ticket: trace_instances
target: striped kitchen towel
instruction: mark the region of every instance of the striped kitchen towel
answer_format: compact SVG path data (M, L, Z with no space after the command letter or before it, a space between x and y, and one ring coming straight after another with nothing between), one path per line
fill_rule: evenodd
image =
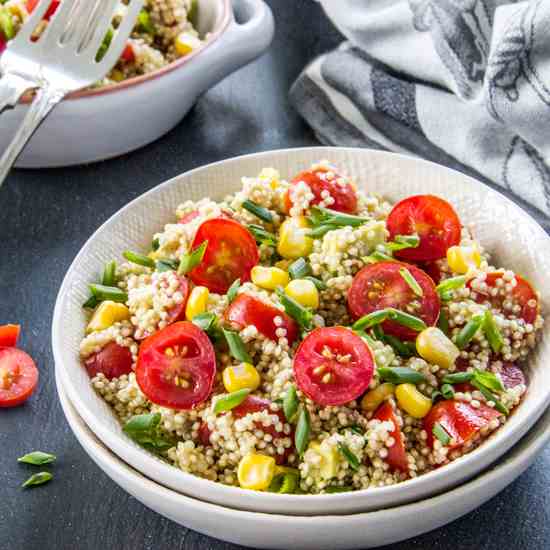
M550 214L550 0L509 1L496 0L320 0L326 13L348 40L337 49L316 59L301 74L290 91L291 102L325 144L379 148L416 155L444 164L500 186L534 206L547 221Z

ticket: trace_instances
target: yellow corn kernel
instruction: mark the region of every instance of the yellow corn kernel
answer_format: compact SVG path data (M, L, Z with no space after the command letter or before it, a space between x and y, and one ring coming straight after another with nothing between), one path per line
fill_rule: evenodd
M259 175L260 179L269 181L270 186L273 190L277 188L280 184L280 176L278 171L272 168L263 168Z
M184 56L199 48L202 44L199 38L191 34L186 32L181 32L176 38L174 43L176 51L180 56Z
M262 288L270 290L273 290L279 286L283 286L287 284L289 280L289 276L287 272L277 267L254 266L251 271L251 279L253 283Z
M304 216L297 216L288 219L282 223L279 232L279 238L277 248L278 253L284 258L289 259L296 259L310 254L313 247L313 239L305 235L309 227L307 220Z
M416 340L416 348L420 356L428 362L435 364L443 368L450 368L455 362L460 353L457 347L441 330L436 327L429 327L419 333Z
M367 412L372 412L376 410L382 402L394 393L395 387L392 383L383 383L365 394L361 401L361 409Z
M460 274L464 274L469 272L472 269L479 267L481 262L481 258L478 247L475 244L471 246L452 246L447 251L447 259L449 266L453 272Z
M319 293L315 285L312 281L305 279L295 279L288 283L285 289L285 293L292 298L305 307L318 308L319 304Z
M261 381L259 373L253 365L244 362L239 365L226 367L223 371L222 378L225 388L229 393L244 389L249 389L252 391L258 388Z
M242 488L261 491L268 488L274 476L276 464L273 457L255 453L250 453L242 458L239 463L237 473L239 484Z
M188 298L185 314L187 320L191 321L197 315L206 311L209 295L209 291L207 287L201 286L195 286Z
M89 333L104 330L110 327L116 322L130 319L130 313L128 308L124 304L111 301L102 301L95 311L87 327L86 332Z
M395 395L399 406L412 417L417 418L422 418L428 414L432 406L432 402L431 399L425 396L418 390L414 384L407 383L398 385L395 391Z
M329 480L337 475L338 465L340 459L339 454L336 448L332 446L323 445L316 441L309 442L308 448L313 450L321 456L321 461L319 466L322 479Z

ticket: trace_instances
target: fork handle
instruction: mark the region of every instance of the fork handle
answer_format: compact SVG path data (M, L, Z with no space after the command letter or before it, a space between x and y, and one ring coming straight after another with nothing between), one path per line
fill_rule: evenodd
M56 105L61 101L66 94L66 92L60 90L47 88L40 88L23 121L10 145L7 148L0 159L0 188L11 168L24 147L42 122Z
M15 106L22 95L28 90L36 87L36 83L12 73L5 73L0 80L0 114L6 108Z

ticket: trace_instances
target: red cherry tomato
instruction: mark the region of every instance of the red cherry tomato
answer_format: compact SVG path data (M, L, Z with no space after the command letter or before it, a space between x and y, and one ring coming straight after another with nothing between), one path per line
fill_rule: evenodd
M490 421L501 416L501 413L492 408L482 404L477 409L465 402L453 400L447 400L438 402L434 405L428 414L423 420L423 427L427 434L427 442L429 446L433 448L434 440L433 428L436 423L440 424L454 441L448 447L453 448L460 447L470 440L484 427L488 425Z
M126 62L128 63L134 61L135 57L134 51L132 45L129 43L127 43L121 55L121 59Z
M207 399L211 393L216 372L216 362L214 349L206 334L192 323L183 321L174 323L146 339L141 345L136 370L136 379L142 391L153 403L173 409L192 409Z
M446 201L438 197L430 195L418 195L409 197L399 202L394 206L387 219L387 226L391 240L397 235L408 235L417 234L420 238L419 247L406 249L396 252L396 256L404 260L415 261L430 261L446 257L447 249L460 243L461 233L461 226L460 221L453 207Z
M0 349L0 408L14 407L26 401L34 391L38 383L39 373L34 362L30 356L24 352L14 347L6 347Z
M364 340L345 327L327 327L313 330L301 343L295 355L293 367L297 385L309 397L318 404L334 406L345 404L359 397L368 387L372 377L374 368L374 360L371 352Z
M521 384L526 385L526 380L525 376L523 372L518 366L513 363L505 362L498 368L492 368L493 372L498 373L503 383L506 388L512 388Z
M185 310L189 293L189 283L185 276L178 276L179 282L179 286L178 291L182 294L183 298L182 302L173 306L168 312L167 321L169 323L185 320Z
M338 184L337 180L342 177L336 173L333 179L328 180L326 175L331 169L322 167L314 170L304 171L295 176L291 183L295 185L300 182L304 182L309 186L314 197L310 204L313 205L319 204L325 198L321 195L324 191L328 192L335 202L329 206L330 209L347 213L354 214L357 210L357 194L352 184L348 182ZM285 196L285 204L288 211L293 206L289 191Z
M183 216L178 222L180 224L184 224L188 223L194 219L198 216L199 216L199 212L195 210L188 213Z
M207 447L211 445L210 440L211 432L209 428L208 427L208 423L206 422L202 422L199 428L198 433L198 438L200 442L203 446Z
M225 294L233 282L239 278L243 282L250 280L250 271L259 261L259 254L255 239L244 226L233 220L221 217L204 221L198 228L192 246L192 250L208 239L208 244L202 262L189 273L189 277L197 285L205 286L214 293Z
M391 421L395 428L389 433L395 442L392 446L387 448L388 454L386 461L392 470L398 470L404 473L409 473L409 465L404 444L400 426L398 422L392 405L386 401L377 409L373 417L375 419L383 421Z
M267 304L261 300L243 293L236 297L227 309L224 315L225 321L231 326L236 329L241 330L247 326L254 325L261 334L277 343L278 337L276 333L277 328L285 328L287 333L286 337L290 345L296 340L299 334L299 327L295 320L290 317L284 312L271 305ZM275 325L274 317L279 317L283 320L280 326Z
M355 276L348 294L348 307L352 315L356 319L373 312L390 307L410 313L420 318L430 327L436 324L440 311L440 301L433 280L424 272L413 265L396 262L379 262L362 268ZM385 321L382 325L383 331L403 339L412 340L417 336L416 332L393 321ZM423 292L421 297L417 296L399 272L403 267L407 269L420 286ZM413 310L408 309L410 304Z
M440 283L442 276L440 268L436 261L432 262L422 262L415 264L430 276L436 285Z
M60 3L60 0L52 0L43 18L45 20L49 20L56 11ZM29 14L33 12L40 0L26 0L26 8Z
M123 375L132 372L132 356L130 351L127 347L121 346L112 340L103 349L87 358L83 363L91 379L99 373L103 373L108 379L117 378Z
M15 347L20 333L20 325L8 324L0 327L0 347Z
M520 306L521 310L518 316L528 323L534 323L537 317L540 308L538 296L529 282L517 274L515 277L516 285L512 291L512 297L515 304ZM474 293L474 299L479 303L483 303L488 302L494 307L501 310L508 316L512 315L510 312L502 309L503 299L503 295L499 293L496 297L472 289L472 279L466 284ZM503 277L503 271L497 271L487 274L485 282L491 289L497 287L497 281ZM517 317L516 313L512 314Z
M3 36L1 34L0 37L0 55L6 49L7 45L7 44Z

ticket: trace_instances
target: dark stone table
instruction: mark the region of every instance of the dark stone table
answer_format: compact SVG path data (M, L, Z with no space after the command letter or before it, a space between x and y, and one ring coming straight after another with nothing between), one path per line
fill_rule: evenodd
M51 318L57 290L70 263L89 235L108 217L133 198L170 177L200 165L241 154L276 148L317 145L313 134L289 106L286 91L303 66L316 55L335 46L341 39L312 0L271 1L277 24L276 39L266 55L206 93L179 127L157 142L125 157L81 168L13 172L0 192L0 322L20 322L24 328L20 345L34 357L41 371L39 390L26 406L0 412L0 550L84 550L189 549L193 548L232 549L236 547L187 530L150 511L112 482L85 454L70 431L57 400L50 337ZM452 524L412 540L392 546L394 550L417 549L520 549L541 550L550 548L550 447L525 474L489 503ZM17 457L35 448L57 453L53 482L25 492L19 487L31 470L17 463Z

